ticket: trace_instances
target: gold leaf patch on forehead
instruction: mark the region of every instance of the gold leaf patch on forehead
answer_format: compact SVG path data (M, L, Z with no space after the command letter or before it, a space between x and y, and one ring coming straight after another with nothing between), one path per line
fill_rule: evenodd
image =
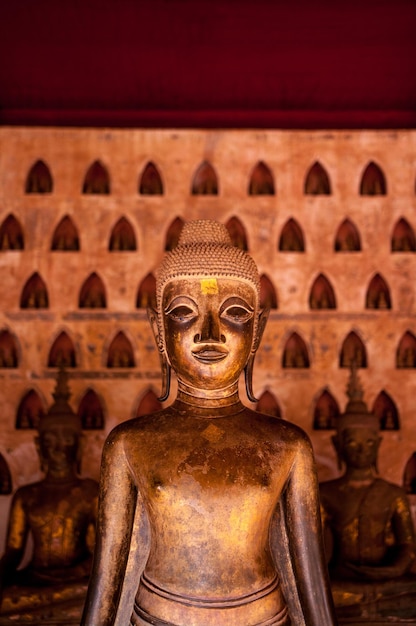
M218 294L218 288L217 279L215 278L205 278L200 280L201 293L205 295L214 295Z

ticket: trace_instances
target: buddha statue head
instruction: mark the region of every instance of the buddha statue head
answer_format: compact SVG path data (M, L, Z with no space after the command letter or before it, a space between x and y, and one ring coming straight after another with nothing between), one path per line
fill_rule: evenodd
M260 309L260 282L258 270L253 260L245 251L233 246L226 227L216 221L206 220L185 223L177 246L165 255L156 275L156 289L157 311L150 311L149 316L161 358L163 377L163 390L161 400L165 400L169 395L171 367L176 372L178 379L193 389L223 389L238 382L239 375L244 369L247 394L250 401L256 401L252 389L252 375L254 358L267 320L268 311Z
M369 412L363 398L363 391L357 375L357 368L354 360L350 368L350 377L347 388L347 394L349 398L345 411L336 421L336 434L331 438L337 454L339 467L344 463L348 469L373 469L377 472L377 459L379 447L382 439L379 434L380 427L378 418L374 414Z
M38 435L35 440L43 471L48 475L57 477L75 474L80 471L82 426L80 419L73 411L68 402L70 395L68 384L68 376L63 367L59 369L55 390L53 394L54 402L46 414L40 417L38 428Z

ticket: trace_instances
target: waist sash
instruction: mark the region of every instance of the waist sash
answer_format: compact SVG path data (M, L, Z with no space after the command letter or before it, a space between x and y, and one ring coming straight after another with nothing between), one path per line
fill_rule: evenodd
M290 622L287 612L287 608L277 578L262 589L254 593L239 597L224 598L216 600L178 595L161 588L142 575L140 586L135 602L133 614L131 618L131 626L140 626L152 624L154 626L190 626L196 624L200 626L240 626L244 624L248 626L289 626Z

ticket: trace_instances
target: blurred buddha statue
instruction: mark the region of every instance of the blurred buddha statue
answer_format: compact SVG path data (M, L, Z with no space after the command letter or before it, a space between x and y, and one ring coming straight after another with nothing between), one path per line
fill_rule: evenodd
M226 228L217 222L202 220L185 224L177 247L166 254L157 274L157 312L149 313L161 359L164 382L162 400L168 399L171 367L177 376L178 392L173 404L157 412L126 421L115 428L105 443L102 460L99 517L93 569L82 622L83 626L137 625L191 626L285 626L331 626L335 621L323 548L316 473L311 444L303 431L289 422L248 409L239 399L238 387L240 375L244 370L249 400L254 401L252 386L253 363L268 313L259 308L260 280L254 261L245 251L233 246Z
M66 372L61 368L53 396L55 401L46 415L40 418L36 444L45 476L41 481L21 487L14 494L10 511L5 552L0 562L0 581L2 592L1 615L20 616L28 621L53 616L59 620L60 606L64 607L63 623L68 623L71 610L81 613L91 566L97 505L98 485L93 479L81 479L77 474L80 464L81 446L81 423L68 404L69 394ZM33 551L29 563L19 570L30 534L33 544Z
M322 483L320 487L325 539L334 599L340 616L382 617L387 616L416 616L416 577L411 573L415 556L414 533L407 496L402 488L379 477L377 471L378 450L381 442L378 419L368 411L363 399L363 392L358 380L356 366L353 362L347 393L349 398L345 413L336 420L337 433L333 437L333 442L340 464L345 464L345 473L339 478Z

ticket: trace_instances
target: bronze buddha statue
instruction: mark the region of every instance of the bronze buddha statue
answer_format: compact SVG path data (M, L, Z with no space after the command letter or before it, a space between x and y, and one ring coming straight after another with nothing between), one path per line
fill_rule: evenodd
M2 593L1 615L25 615L27 620L34 619L46 610L49 616L59 613L59 603L66 602L64 615L68 615L69 605L74 600L80 617L91 567L98 497L98 483L91 479L78 477L77 472L80 463L81 423L68 404L69 392L66 373L62 368L59 373L54 397L55 401L46 415L40 418L36 443L45 477L41 481L20 487L13 496L9 518L5 552L0 562L0 585ZM29 535L33 538L33 552L29 563L22 569L18 569L22 561Z
M177 247L166 254L157 274L157 313L150 316L162 364L164 384L163 399L169 396L170 369L174 369L178 384L177 398L166 409L119 424L110 434L104 446L100 486L100 500L94 563L82 622L82 626L139 625L180 626L328 626L336 624L323 549L317 480L311 444L302 429L286 421L254 411L241 404L238 392L239 375L245 370L247 394L253 402L252 367L267 316L259 307L259 273L250 255L232 245L225 226L213 221L201 220L185 224Z
M416 553L413 526L407 496L402 488L379 477L377 471L378 452L381 441L378 418L369 412L363 400L363 392L358 380L355 363L352 363L348 392L349 400L345 413L336 420L336 434L332 438L340 463L345 465L345 472L341 477L320 484L321 502L328 561L335 603L341 617L363 616L372 617L416 617L416 577L411 574Z

